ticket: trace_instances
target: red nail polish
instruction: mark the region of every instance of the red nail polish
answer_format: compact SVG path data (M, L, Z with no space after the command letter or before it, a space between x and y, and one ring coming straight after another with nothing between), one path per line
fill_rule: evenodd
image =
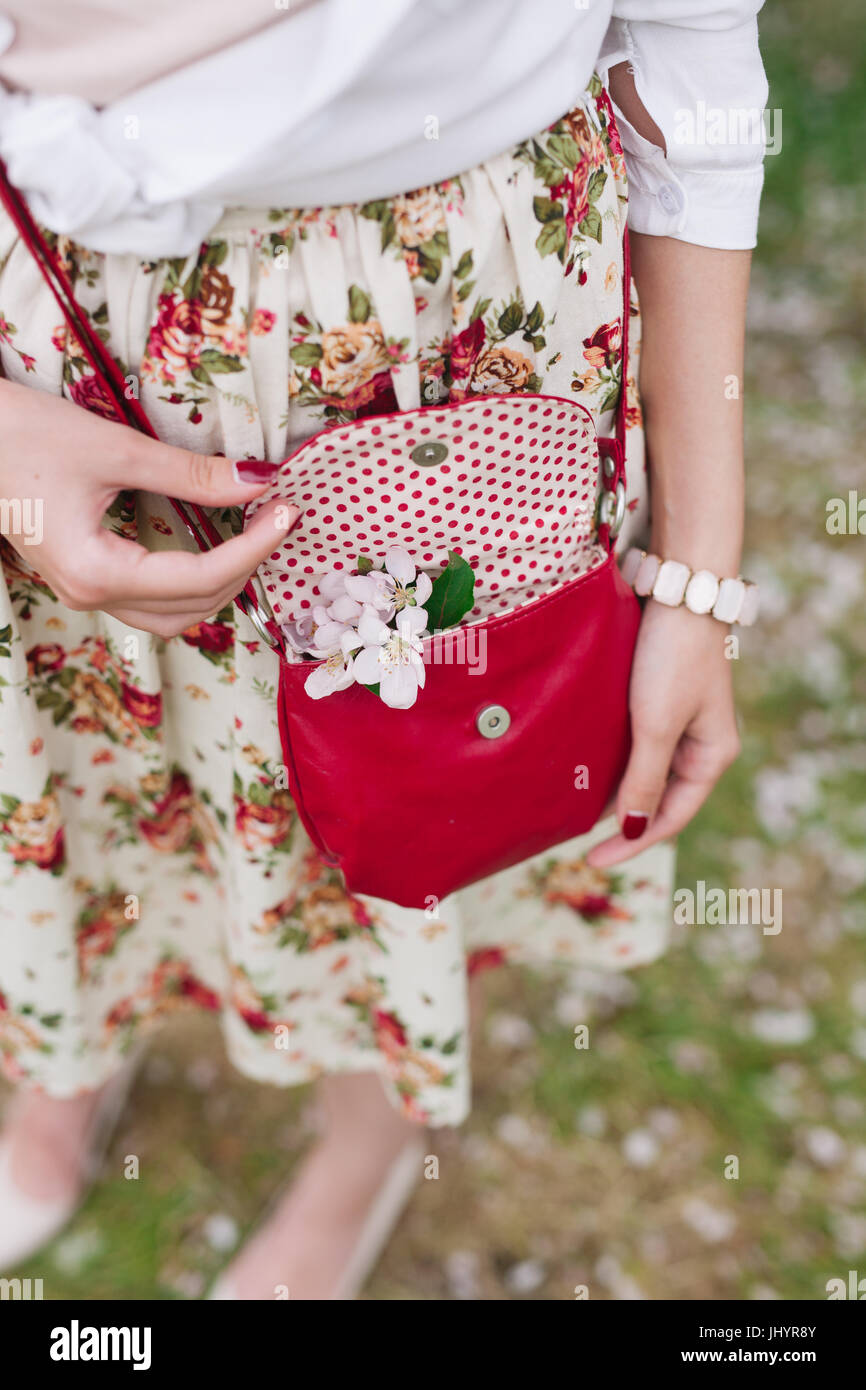
M233 473L236 481L242 484L263 484L273 480L279 470L280 464L262 460L240 460L233 463Z
M644 833L648 821L648 817L645 813L630 812L625 816L622 826L622 833L625 838L629 840L633 840L639 838Z

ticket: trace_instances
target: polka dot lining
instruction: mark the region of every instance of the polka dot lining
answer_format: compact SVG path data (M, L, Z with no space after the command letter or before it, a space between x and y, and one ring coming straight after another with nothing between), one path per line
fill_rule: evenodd
M249 517L264 503L278 500L299 505L303 514L283 545L266 560L258 572L277 620L284 623L314 605L318 596L317 579L330 569L353 569L359 553L379 558L391 544L403 545L418 566L432 572L446 563L449 548L460 552L476 571L474 620L517 606L596 565L603 553L594 538L594 516L598 477L598 451L592 423L577 404L540 397L510 397L497 402L486 398L442 409L428 408L331 429L301 446L266 493L248 508ZM446 446L447 455L435 465L414 462L411 451L433 442Z

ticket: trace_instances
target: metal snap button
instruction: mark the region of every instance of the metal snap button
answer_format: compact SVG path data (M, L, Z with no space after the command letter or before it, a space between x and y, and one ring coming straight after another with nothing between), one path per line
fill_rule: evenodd
M448 447L440 441L429 441L414 448L409 455L413 462L420 466L433 466L441 463L448 457Z
M478 715L476 721L476 727L483 738L494 739L503 735L509 728L511 721L510 713L501 705L491 705L482 710Z

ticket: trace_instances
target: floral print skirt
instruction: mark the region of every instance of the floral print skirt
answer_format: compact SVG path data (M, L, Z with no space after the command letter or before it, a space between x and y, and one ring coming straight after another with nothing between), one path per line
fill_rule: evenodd
M203 1009L218 1014L232 1062L250 1078L288 1086L330 1071L376 1070L405 1113L433 1124L457 1124L468 1111L467 973L502 961L620 969L647 963L665 950L670 919L671 847L656 846L609 873L591 869L583 854L612 824L463 891L440 904L435 916L348 894L337 872L319 862L278 773L282 763L275 708L276 660L245 617L230 607L169 642L134 631L106 614L67 611L27 562L27 547L4 544L0 610L0 1051L4 1075L63 1097L104 1082L136 1039L176 1010ZM164 440L200 452L277 459L330 423L483 393L523 390L576 398L610 431L620 386L626 171L607 96L596 79L576 108L532 139L448 181L361 206L229 211L194 256L155 263L93 253L61 238L57 246L76 288ZM98 410L107 408L89 368L12 225L0 213L0 361L6 377ZM189 545L164 497L120 498L105 523L153 548ZM632 298L626 544L647 524L643 437L635 384L640 316ZM423 807L396 808L391 833L398 854L400 815L423 816ZM238 513L214 515L226 533L241 525Z

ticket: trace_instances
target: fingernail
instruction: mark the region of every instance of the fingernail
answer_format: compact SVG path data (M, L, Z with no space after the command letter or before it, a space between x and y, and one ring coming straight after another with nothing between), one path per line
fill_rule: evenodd
M274 479L280 467L278 463L255 459L235 461L232 466L232 470L235 481L242 485L263 484Z
M628 812L625 817L622 824L622 833L625 838L629 840L633 840L639 838L644 832L647 826L648 818L646 814L638 812Z

